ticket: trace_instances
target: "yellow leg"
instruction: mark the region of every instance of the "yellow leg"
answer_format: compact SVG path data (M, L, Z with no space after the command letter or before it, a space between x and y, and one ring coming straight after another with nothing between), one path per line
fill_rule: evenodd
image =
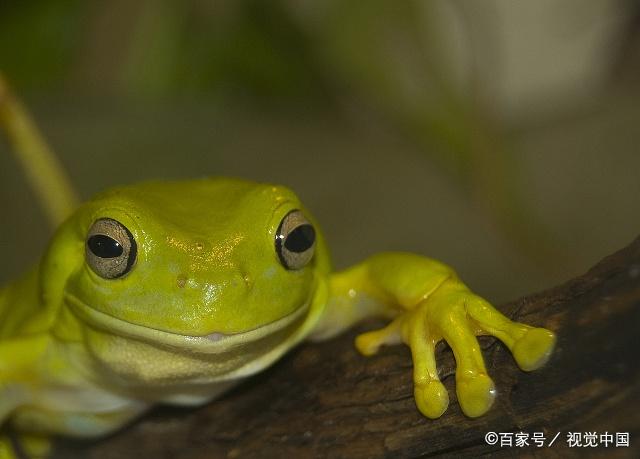
M487 333L498 338L508 347L521 370L530 371L534 370L545 364L552 353L555 344L556 338L554 333L544 328L537 328L509 320L486 301L479 297L472 294L466 302L466 310L470 317Z
M21 102L11 91L0 72L0 128L4 128L16 158L22 165L27 178L39 199L54 229L73 211L77 204L77 197L62 166L53 152L48 146L38 128Z

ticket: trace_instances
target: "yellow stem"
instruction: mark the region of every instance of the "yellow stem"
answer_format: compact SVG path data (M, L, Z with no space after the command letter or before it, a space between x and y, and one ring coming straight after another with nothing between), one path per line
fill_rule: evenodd
M0 71L0 125L5 131L17 160L21 165L29 183L34 190L49 221L55 229L74 209L79 201L61 164L53 152L48 146L28 112L21 102L13 93Z

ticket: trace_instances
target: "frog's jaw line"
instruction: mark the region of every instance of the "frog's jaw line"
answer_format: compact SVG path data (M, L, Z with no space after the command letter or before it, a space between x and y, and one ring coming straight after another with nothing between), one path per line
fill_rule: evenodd
M97 310L88 305L73 295L67 292L65 296L66 302L75 315L83 322L115 335L127 337L170 348L187 349L192 351L212 354L224 352L233 347L256 341L266 336L271 335L301 319L308 311L313 295L304 303L293 312L275 321L249 331L233 334L225 334L217 332L202 336L196 336L184 335L150 328L122 320Z

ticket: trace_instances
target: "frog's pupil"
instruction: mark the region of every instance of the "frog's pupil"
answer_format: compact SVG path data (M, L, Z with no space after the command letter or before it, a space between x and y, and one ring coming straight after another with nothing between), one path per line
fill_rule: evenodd
M285 248L291 252L300 253L309 249L313 244L315 240L315 231L312 225L308 224L301 224L289 233L284 243Z
M121 256L124 250L121 244L117 241L109 236L99 234L89 237L87 242L88 246L92 253L101 258L115 258Z

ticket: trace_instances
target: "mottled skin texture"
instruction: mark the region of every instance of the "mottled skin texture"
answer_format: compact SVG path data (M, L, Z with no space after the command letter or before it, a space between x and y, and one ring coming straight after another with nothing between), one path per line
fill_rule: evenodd
M411 347L414 365L415 398L418 409L427 417L438 418L448 407L448 394L439 380L434 357L434 345L444 338L453 349L457 363L457 393L463 411L472 418L488 411L496 393L485 367L475 335L490 334L505 342L524 371L538 368L548 359L556 339L550 331L510 321L464 285L450 267L430 259L406 253L380 253L343 272L331 273L327 248L316 223L295 195L287 188L231 179L209 179L178 182L152 182L106 191L85 204L59 228L39 266L0 291L0 423L19 433L22 446L31 456L46 455L48 435L99 436L111 432L157 403L202 404L214 398L236 382L269 366L288 350L306 338L325 339L338 333L366 316L376 315L390 318L387 328L359 335L355 345L364 355L374 354L381 345L403 342ZM126 227L138 245L135 262L126 276L105 280L87 265L87 232L98 219L114 219ZM295 209L301 210L317 232L311 260L299 269L287 269L276 252L275 239L282 218ZM0 459L15 457L13 446L6 436L0 438Z

